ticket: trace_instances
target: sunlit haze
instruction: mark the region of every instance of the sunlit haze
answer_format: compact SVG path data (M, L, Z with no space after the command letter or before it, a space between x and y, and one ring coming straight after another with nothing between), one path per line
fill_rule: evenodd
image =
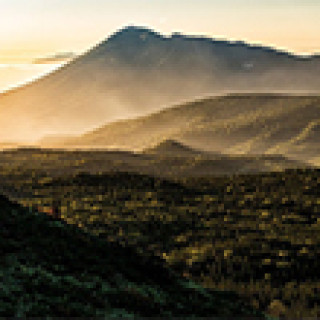
M308 54L320 52L320 19L320 2L316 0L171 0L54 0L0 0L0 91L7 87L24 81L45 72L52 70L53 66L49 63L39 66L32 62L39 58L69 52L80 53L86 50L123 26L132 25L146 26L166 34L178 31L188 34L199 34L217 38L224 38L274 46L286 50L302 54ZM60 61L54 61L55 66ZM67 59L61 59L62 63Z

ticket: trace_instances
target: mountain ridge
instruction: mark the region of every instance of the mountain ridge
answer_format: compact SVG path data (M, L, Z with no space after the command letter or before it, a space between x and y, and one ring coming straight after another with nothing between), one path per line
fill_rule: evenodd
M94 49L102 45L106 44L108 40L111 40L128 31L140 32L142 34L146 32L158 38L165 39L179 38L193 40L208 41L213 43L230 45L231 46L241 46L259 50L260 49L267 51L276 53L282 55L286 55L295 59L304 61L316 59L320 59L320 54L316 53L305 55L288 51L284 49L279 48L269 45L257 44L245 41L246 40L228 40L228 38L220 39L208 36L191 35L185 34L178 32L173 32L167 36L148 27L128 25L119 29L104 40L101 41L88 49L83 53L77 56L69 62L65 63L61 68L64 68L71 64L76 60L84 56ZM24 84L17 87L11 88L3 92L0 92L0 97L8 95L33 85L46 78L48 78L54 74L59 73L60 69L55 70L48 74Z
M197 150L215 152L223 154L281 154L289 158L305 162L314 161L310 164L319 164L318 150L319 146L320 101L320 97L314 96L289 96L263 95L231 95L223 97L203 99L176 106L142 117L130 120L111 123L84 134L75 139L59 144L66 147L103 148L116 148L137 151L152 147L166 140L176 140Z
M254 43L244 40L229 40L228 38L224 38L220 39L213 36L197 35L187 34L179 32L173 32L170 34L166 35L151 28L143 26L128 25L119 29L114 33L110 35L109 40L118 37L126 33L136 34L138 37L142 35L147 34L154 36L154 37L166 40L175 39L193 40L209 42L217 44L224 44L232 46L239 46L248 47L254 49L261 49L266 51L273 52L277 53L281 55L287 55L293 58L301 59L303 60L318 59L320 58L320 54L316 53L305 55L288 51L287 50L275 47L265 44L258 44ZM108 40L104 40L96 46L103 44Z
M79 134L114 121L142 116L187 101L208 96L217 96L235 92L266 92L304 94L314 94L320 90L320 61L317 57L297 58L289 54L259 47L251 48L245 44L233 44L204 37L191 37L174 34L168 38L148 29L126 28L113 34L107 39L51 74L25 87L0 95L0 134L3 140L20 140L22 136L27 141L33 141L50 134L68 135Z

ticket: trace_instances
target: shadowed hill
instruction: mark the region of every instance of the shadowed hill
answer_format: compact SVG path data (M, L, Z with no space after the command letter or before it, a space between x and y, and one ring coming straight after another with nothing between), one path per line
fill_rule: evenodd
M285 319L299 319L309 317L319 317L319 300L317 289L319 281L320 205L319 201L320 171L307 169L257 175L242 175L230 177L186 179L180 183L176 183L143 175L124 173L92 175L84 174L72 176L66 175L58 179L47 179L37 182L33 179L34 173L25 175L23 189L32 191L22 200L26 206L39 203L46 205L53 201L60 202L62 220L81 226L94 234L103 234L104 239L133 246L141 252L151 252L163 257L176 271L201 283L208 287L233 290L244 296L249 297L252 305L259 306L260 310L267 310L280 299L279 312L286 315ZM19 181L14 180L12 186L20 185Z
M174 140L168 139L153 147L154 148L149 148L145 150L144 149L144 153L151 154L163 155L182 156L196 156L201 154L203 152L190 148L190 147L179 142Z
M232 175L242 173L253 173L279 171L291 168L305 168L307 164L297 161L288 159L280 155L226 155L207 152L198 152L194 149L178 144L179 148L173 143L174 148L169 149L165 148L165 153L156 147L150 150L157 150L157 153L147 151L136 153L122 151L90 150L75 150L71 151L52 149L27 149L9 150L0 152L0 178L3 186L10 185L15 185L15 189L24 194L27 189L16 180L24 180L27 175L43 177L49 176L60 177L85 172L93 174L113 172L128 172L146 174L159 177L173 178L211 176ZM161 148L169 145L165 142L160 144ZM184 152L190 149L194 152ZM15 170L15 175L9 175Z
M297 96L250 94L252 95L233 95L217 98L205 99L180 105L151 115L132 120L116 122L87 133L76 139L70 140L61 146L79 146L92 148L97 147L110 147L140 150L153 147L165 140L177 140L195 149L226 154L244 154L248 155L267 154L281 154L287 157L315 164L319 164L320 140L320 98L316 96Z
M0 196L0 248L1 256L0 271L2 275L1 290L0 315L6 317L36 317L55 316L64 317L79 316L83 317L92 316L123 317L144 316L178 316L182 317L195 316L222 316L261 315L243 304L235 294L205 290L175 275L165 267L160 258L140 256L131 248L109 243L99 238L85 233L76 227L35 212L30 212Z
M216 40L210 38L187 36L176 34L167 37L146 28L129 27L120 30L86 53L53 73L29 85L9 92L0 96L0 137L7 140L36 139L49 134L77 134L115 120L144 115L178 103L209 95L218 95L230 92L269 92L300 93L319 92L320 78L320 59L316 56L304 58L269 48L249 45L245 43Z

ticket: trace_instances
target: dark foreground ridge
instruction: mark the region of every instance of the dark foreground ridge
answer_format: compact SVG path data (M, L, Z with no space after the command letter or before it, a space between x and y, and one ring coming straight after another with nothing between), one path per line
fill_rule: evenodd
M0 295L0 316L11 317L75 317L101 316L114 317L184 317L242 317L246 316L264 318L262 314L246 306L235 293L209 291L179 277L165 267L161 258L140 256L133 249L110 243L98 237L87 234L77 227L41 214L23 208L0 195L0 272L2 277Z

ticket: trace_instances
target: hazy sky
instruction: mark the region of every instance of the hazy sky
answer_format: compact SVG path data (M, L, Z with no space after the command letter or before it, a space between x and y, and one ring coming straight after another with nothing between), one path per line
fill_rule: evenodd
M3 78L5 69L3 65L22 63L28 63L37 58L64 52L82 52L103 39L119 28L130 24L148 26L164 33L178 31L190 34L202 34L214 37L219 37L243 40L275 46L300 53L320 52L320 0L0 0L0 61Z

